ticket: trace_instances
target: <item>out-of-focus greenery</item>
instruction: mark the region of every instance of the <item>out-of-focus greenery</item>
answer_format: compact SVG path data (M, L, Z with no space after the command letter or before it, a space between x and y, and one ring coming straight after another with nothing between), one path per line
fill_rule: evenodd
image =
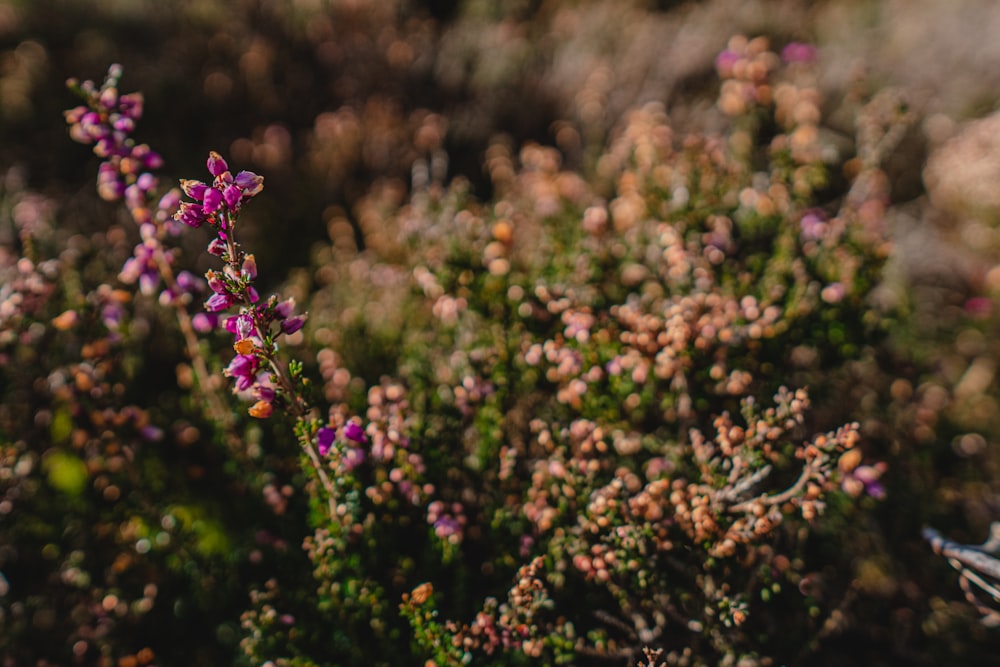
M999 642L960 595L953 573L919 538L926 523L960 542L976 543L998 515L997 246L991 118L963 127L996 107L999 13L988 0L893 3L869 1L535 2L308 0L7 0L0 5L0 655L11 664L344 664L446 664L468 651L476 664L581 664L604 652L636 665L646 644L671 664L709 664L743 657L751 664L991 664ZM306 337L287 349L318 377L326 400L363 416L385 443L343 477L347 539L312 510L288 425L281 420L215 425L191 392L191 371L171 313L115 280L138 235L121 211L96 197L94 157L65 137L66 77L99 78L113 61L125 66L124 87L147 97L138 136L164 154L164 181L200 174L208 149L265 176L267 189L244 214L242 243L257 254L262 279L312 311ZM771 459L779 483L795 482L794 445L857 420L861 440L817 488L766 518L773 523L741 543L724 510L711 531L676 508L724 489L714 456L724 447L713 420L724 411L746 428L781 387L808 388L809 408ZM729 41L733 34L766 35L775 51L791 41L818 45L816 63L783 68L761 42ZM659 357L667 312L696 332L675 360ZM184 265L196 272L209 266L199 231L183 239ZM204 341L216 372L228 361L222 337ZM486 628L505 624L527 634L490 643ZM697 457L691 427L719 450ZM715 60L728 45L738 56L738 73ZM659 544L633 568L613 561ZM757 398L740 422L740 399Z

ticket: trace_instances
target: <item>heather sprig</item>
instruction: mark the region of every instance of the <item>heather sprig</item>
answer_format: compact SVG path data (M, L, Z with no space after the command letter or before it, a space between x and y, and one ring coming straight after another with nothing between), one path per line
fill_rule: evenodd
M221 316L230 313L222 325L233 337L234 356L223 373L233 381L233 392L252 403L247 411L250 416L260 419L270 418L277 406L295 420L295 434L325 492L331 519L335 514L339 495L336 482L328 474L328 458L337 435L336 427L318 420L307 396L309 380L302 376L301 362L282 359L279 353L279 338L297 333L303 328L307 315L295 313L295 299L280 300L274 294L263 301L254 284L258 276L255 256L242 249L236 238L240 212L243 206L263 190L263 177L250 171L231 172L225 159L215 151L209 154L206 164L211 180L207 182L187 179L181 181L181 188L192 201L181 203L173 218L194 229L206 224L215 233L206 250L223 262L222 270L208 270L204 276L212 294L204 303L205 311ZM347 422L340 431L345 441L357 443L367 439L357 422Z
M114 63L100 87L92 81L67 80L67 86L83 100L83 104L65 112L65 118L70 127L70 136L78 142L93 146L93 153L102 160L98 169L97 193L106 201L123 200L139 230L140 240L119 273L119 279L126 284L138 284L142 294L151 295L162 286L159 296L160 303L173 307L197 379L198 389L206 400L209 416L228 430L232 425L232 417L213 389L209 370L199 345L197 332L210 331L218 325L218 317L213 313L190 314L187 307L204 289L204 283L188 272L174 270L179 251L167 242L184 228L174 219L180 205L181 190L175 187L158 196L159 182L153 172L163 165L163 158L146 144L137 144L131 136L143 112L143 97L141 93L120 94L119 85L124 69ZM235 454L238 450L238 441L229 433L228 441Z

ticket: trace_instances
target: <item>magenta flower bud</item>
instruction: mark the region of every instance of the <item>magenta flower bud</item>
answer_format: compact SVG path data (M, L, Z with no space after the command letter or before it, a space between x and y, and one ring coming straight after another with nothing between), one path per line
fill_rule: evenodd
M94 154L102 158L109 157L113 151L114 145L110 138L104 137L98 140L93 150Z
M243 193L241 189L235 185L230 184L224 189L222 194L227 206L231 210L236 210L240 203Z
M112 126L115 130L130 134L135 128L135 122L131 118L124 117L116 119Z
M78 124L83 117L88 111L87 107L81 105L64 112L64 116L67 123L71 125Z
M739 61L741 56L736 52L726 49L717 55L715 62L716 69L722 77L727 78L732 76L734 64Z
M127 207L132 210L142 207L145 202L145 196L138 184L134 184L127 187L124 194L125 202Z
M174 219L194 228L200 227L205 220L205 215L201 205L185 202L180 205L180 207L174 215Z
M142 115L143 111L143 95L140 93L130 93L121 96L118 101L119 112L123 115L135 120L139 119Z
M222 277L218 272L212 270L208 270L205 275L208 285L216 294L225 294L229 292L225 282Z
M816 47L810 44L795 42L791 42L784 47L781 53L782 60L787 63L811 63L815 61L817 56L817 51Z
M242 277L248 280L254 280L257 276L257 267L254 255L252 254L247 254L244 259L241 269L241 273Z
M224 203L222 193L214 188L210 188L205 191L203 202L203 208L206 213L210 214L214 213L220 209Z
M179 273L176 278L176 285L182 290L186 292L193 292L199 290L201 287L201 282L199 278L189 271L184 270Z
M200 181L185 179L181 179L180 184L182 189L187 196L198 201L203 201L206 191L210 188L208 185Z
M217 312L227 309L231 304L231 296L227 294L216 293L205 302L204 307L210 312Z
M153 425L146 425L140 429L140 434L145 440L154 442L162 439L164 434L163 430Z
M140 237L144 242L156 238L158 229L154 223L148 221L139 224Z
M249 376L239 376L235 384L236 389L241 392L246 391L252 388L254 383L253 378Z
M253 303L258 303L260 297L258 291L251 285L247 287L247 294L252 304Z
M139 284L140 290L143 294L148 295L152 294L154 292L159 281L159 277L156 273L144 271L139 277Z
M148 172L144 172L137 178L136 185L144 192L148 192L156 188L157 184L157 180L155 176Z
M248 197L252 197L259 193L263 188L263 177L255 173L247 171L241 171L235 176L234 184L242 190L243 194Z
M344 427L344 435L347 439L357 443L362 443L367 442L367 438L362 427L354 422L348 422Z
M294 298L290 298L277 304L274 309L276 316L281 319L288 319L294 312L295 302Z
M247 355L236 355L227 367L225 372L227 376L234 377L243 377L252 375L255 371L256 361L254 357Z
M274 401L276 394L274 388L269 385L258 384L253 387L252 393L255 398L269 403Z
M305 318L304 316L295 316L297 317L288 318L280 322L280 327L282 332L287 335L290 335L300 330L304 326Z
M173 188L162 196L157 205L157 208L162 211L171 212L175 211L179 205L180 201L180 191L175 188Z
M97 138L104 135L105 130L101 124L100 115L93 111L89 111L80 118L80 123L89 135L93 138Z
M209 333L215 329L218 323L218 316L214 314L203 313L199 312L192 317L192 325L195 330L200 333Z
M227 250L226 244L221 238L215 238L208 244L207 251L214 256L221 257L225 254Z
M101 91L99 98L99 102L104 108L109 110L114 108L118 102L118 90L114 87L107 87Z
M142 144L133 148L132 153L132 157L140 160L143 165L146 169L153 170L158 169L163 166L164 160L159 154L151 150L147 144Z
M247 338L252 334L254 325L252 319L249 315L244 314L239 317L236 323L236 334L241 340Z
M206 164L209 172L215 177L218 177L228 171L228 164L218 152L211 151Z
M317 447L319 455L326 457L329 453L336 435L336 431L334 428L322 427L317 431Z

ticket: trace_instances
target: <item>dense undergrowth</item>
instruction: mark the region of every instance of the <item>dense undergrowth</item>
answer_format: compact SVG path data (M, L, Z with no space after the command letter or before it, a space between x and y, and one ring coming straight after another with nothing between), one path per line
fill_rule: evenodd
M997 640L920 533L929 524L961 543L981 541L996 514L994 297L989 210L932 237L943 248L952 234L968 245L945 267L927 258L928 211L960 217L942 195L900 202L922 164L914 137L927 123L913 95L859 76L842 95L825 96L823 50L797 39L796 12L769 38L731 37L718 5L608 10L601 4L445 5L250 3L224 22L221 4L181 2L173 14L104 8L102 28L72 4L43 31L34 5L2 4L7 34L33 30L7 53L5 135L19 131L69 157L75 149L41 117L72 102L31 96L67 51L85 75L120 59L103 83L71 83L83 105L66 113L72 138L93 147L97 190L57 159L40 159L25 141L6 141L0 196L0 652L10 664L497 665L525 664L736 665L988 661ZM702 26L706 44L653 68L635 46L677 26ZM164 28L153 54L134 47L147 23Z

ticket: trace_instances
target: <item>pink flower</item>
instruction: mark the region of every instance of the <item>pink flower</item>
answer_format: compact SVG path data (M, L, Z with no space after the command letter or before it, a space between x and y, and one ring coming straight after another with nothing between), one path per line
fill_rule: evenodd
M344 436L348 439L354 442L361 443L367 442L367 438L362 427L358 424L354 422L348 422L344 427Z
M328 456L336 435L336 431L334 428L326 427L321 427L317 433L317 448L320 456Z

